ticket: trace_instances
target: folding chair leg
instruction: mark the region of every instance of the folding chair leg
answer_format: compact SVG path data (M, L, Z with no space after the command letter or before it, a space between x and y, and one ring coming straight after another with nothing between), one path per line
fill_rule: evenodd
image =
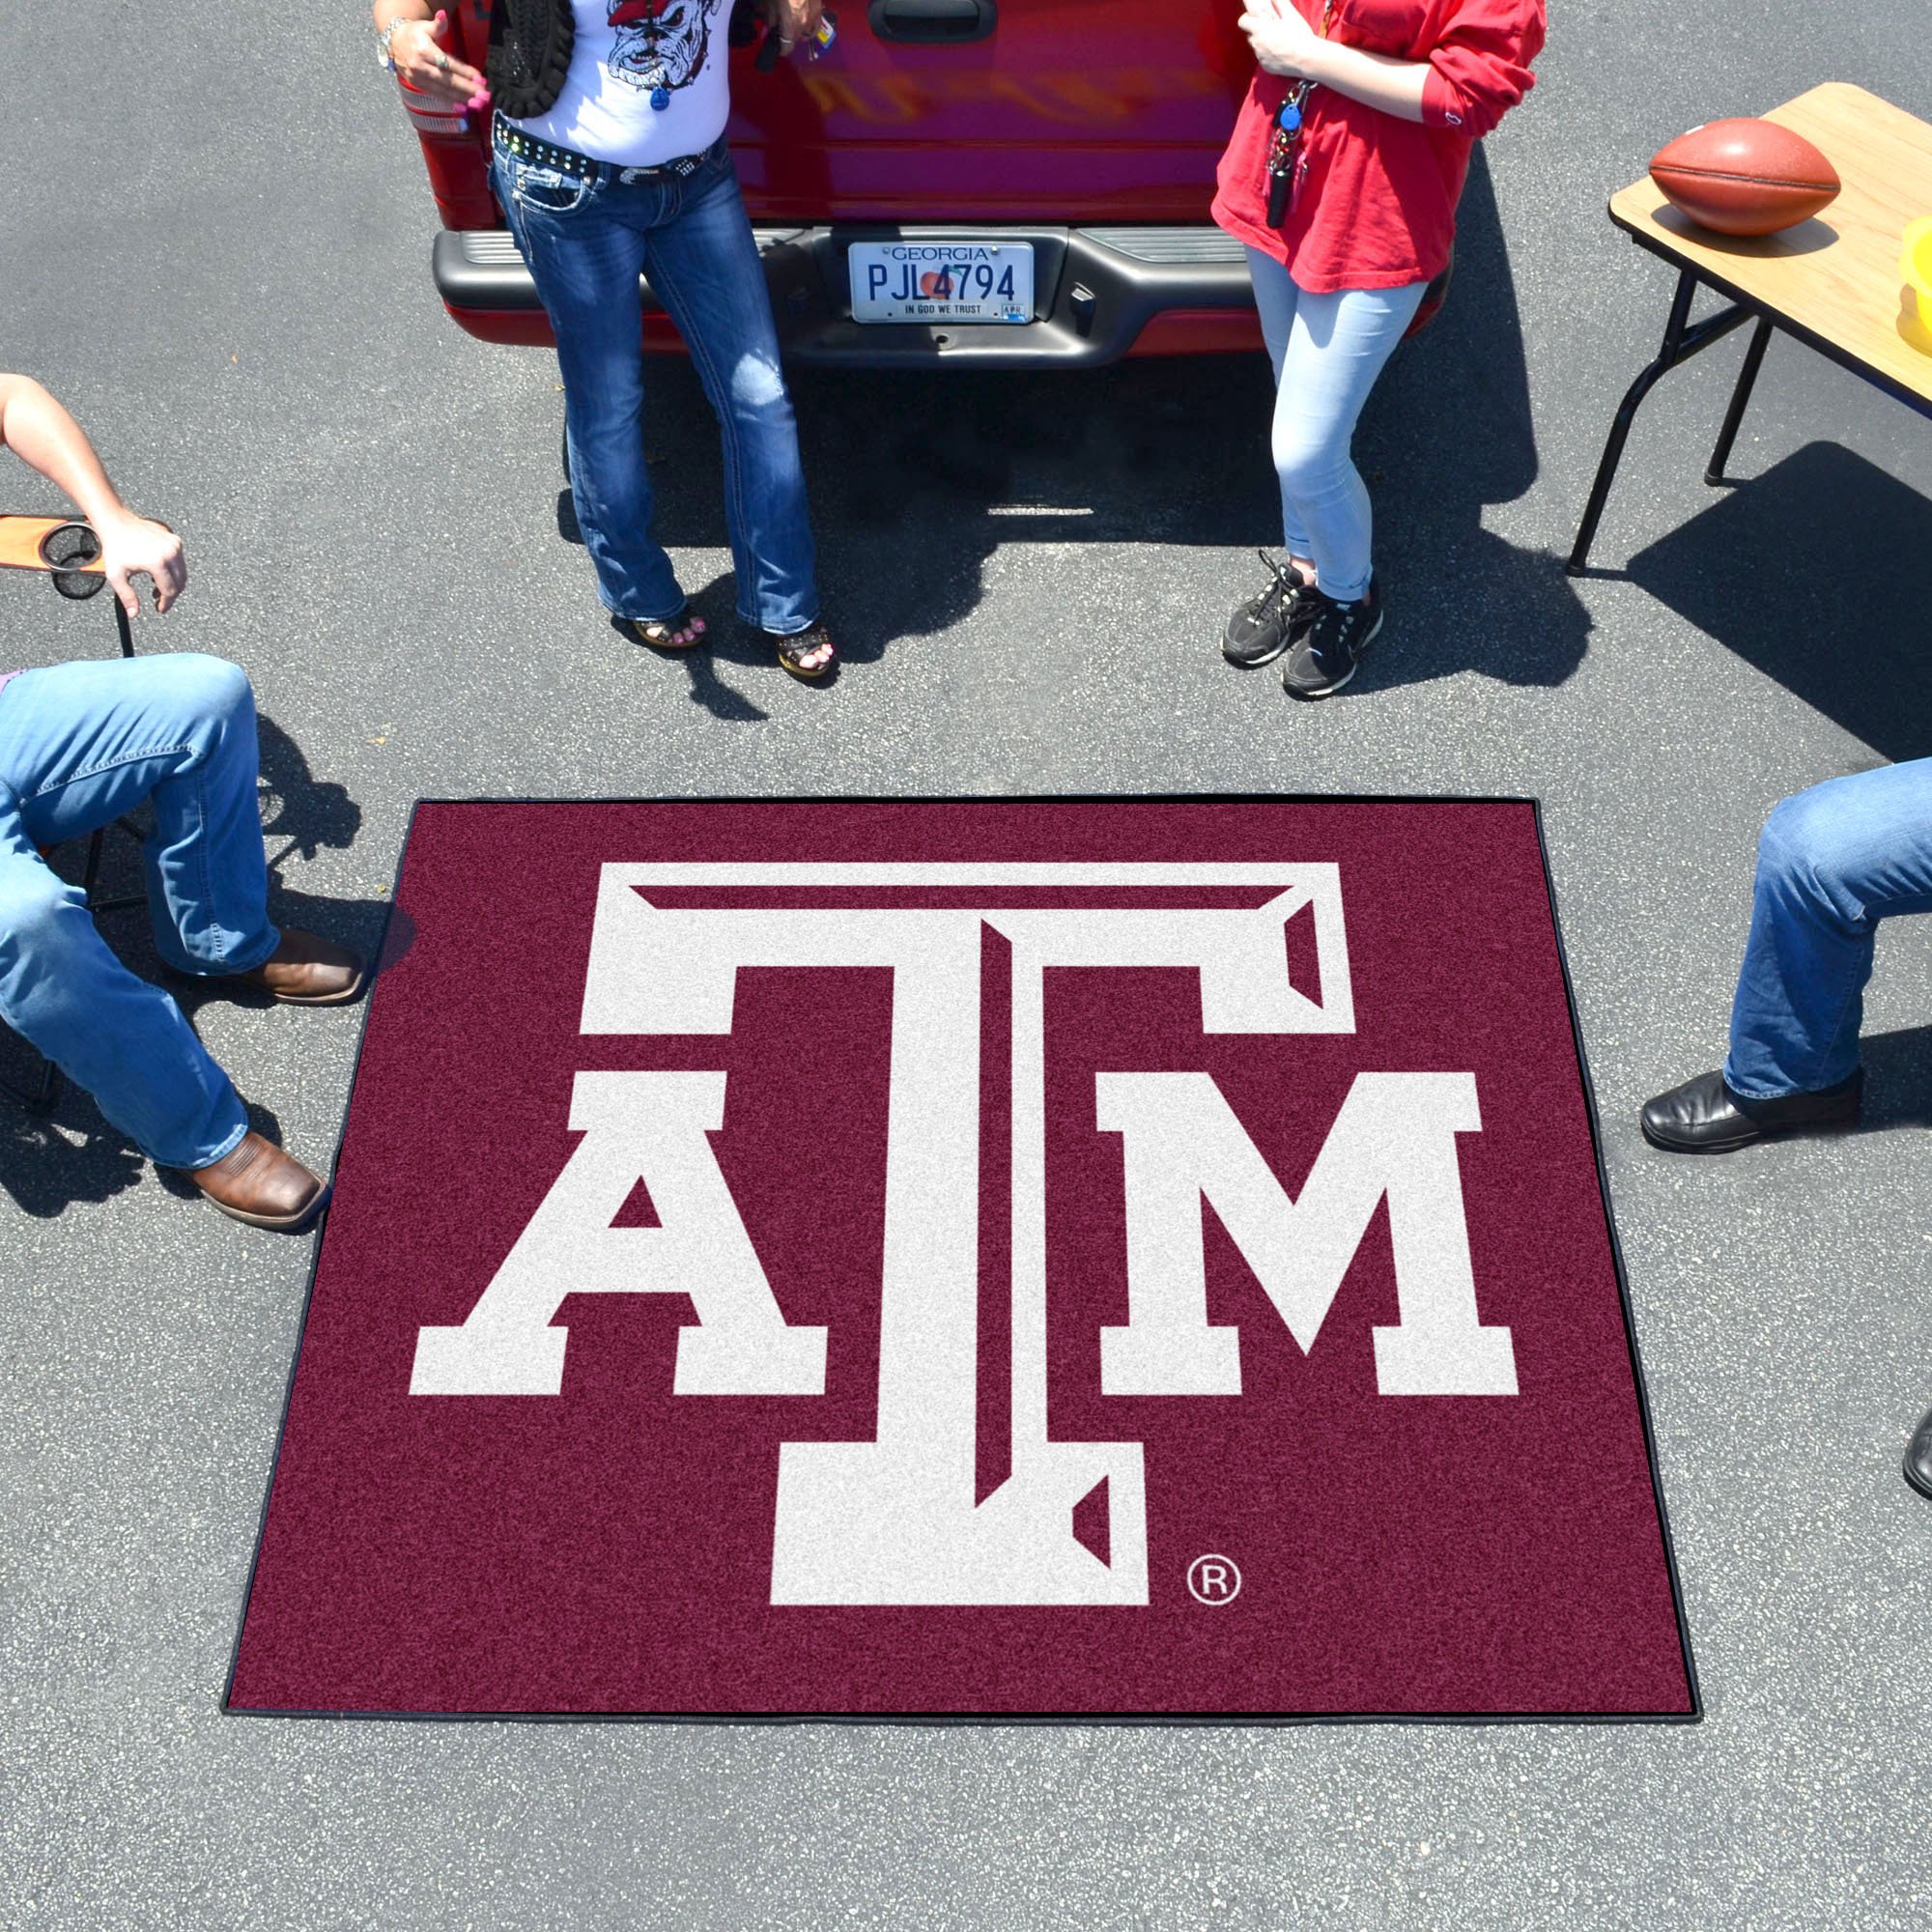
M104 838L104 827L96 830L89 838L81 887L91 905L103 855Z
M91 911L98 915L146 905L146 892L105 900L96 901L94 891L102 855L104 829L93 835L90 840L84 884ZM117 596L110 598L122 658L130 659L136 655L129 620ZM115 823L129 838L139 844L143 836L138 826L125 815Z
M37 1111L52 1112L58 1105L64 1090L64 1077L59 1066L50 1060L45 1060L41 1078L30 1105Z
M50 1113L58 1106L64 1088L64 1078L58 1065L43 1057L42 1073L37 1083L31 1087L9 1081L0 1081L0 1088L30 1112Z

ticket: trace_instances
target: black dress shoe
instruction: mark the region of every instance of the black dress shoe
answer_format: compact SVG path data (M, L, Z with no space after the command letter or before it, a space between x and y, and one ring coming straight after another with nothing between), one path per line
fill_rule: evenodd
M1919 1422L1909 1441L1903 1464L1903 1472L1908 1483L1922 1495L1932 1498L1932 1409Z
M1645 1138L1655 1146L1669 1151L1717 1152L1735 1151L1775 1134L1808 1128L1852 1125L1860 1115L1863 1071L1859 1068L1846 1080L1827 1090L1768 1099L1743 1098L1729 1089L1719 1070L1700 1075L1651 1100L1642 1110L1639 1122Z

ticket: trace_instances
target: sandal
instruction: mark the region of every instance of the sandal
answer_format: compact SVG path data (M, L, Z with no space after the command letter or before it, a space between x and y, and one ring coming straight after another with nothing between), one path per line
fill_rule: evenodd
M826 625L815 622L805 631L787 635L769 632L764 633L776 645L779 665L790 674L803 681L813 682L822 680L832 672L838 663L837 650ZM803 659L821 650L826 654L817 665L807 665Z
M707 627L704 619L695 613L687 601L671 617L660 620L625 619L623 623L640 643L660 652L678 654L696 649L703 642ZM691 634L680 642L680 634Z

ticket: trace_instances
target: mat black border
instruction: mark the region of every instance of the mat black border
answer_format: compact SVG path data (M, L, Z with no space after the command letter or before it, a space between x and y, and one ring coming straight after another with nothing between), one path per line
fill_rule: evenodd
M395 867L395 883L376 957L383 957L417 814L425 805L576 806L967 805L1527 805L1531 812L1589 1129L1690 1700L1683 1712L1065 1713L592 1712L345 1710L236 1707L231 1701L246 1613L253 1593L326 1234L327 1210L315 1236L298 1328L219 1711L238 1719L303 1719L384 1723L699 1724L769 1726L816 1724L912 1727L1298 1728L1332 1725L1426 1725L1430 1726L1698 1724L1704 1713L1626 1273L1604 1156L1601 1122L1562 930L1540 798L1513 795L1180 792L1169 793L807 795L547 798L520 796L453 799L418 797L412 804ZM339 1158L377 986L373 979L364 1002L349 1088L345 1094L330 1177Z

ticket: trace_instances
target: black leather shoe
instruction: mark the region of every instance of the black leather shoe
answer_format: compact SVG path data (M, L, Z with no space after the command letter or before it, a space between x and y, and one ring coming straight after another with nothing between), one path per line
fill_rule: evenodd
M1909 1441L1903 1464L1903 1472L1908 1483L1922 1495L1932 1498L1932 1409L1921 1419Z
M1673 1152L1722 1152L1740 1149L1776 1134L1807 1128L1849 1126L1859 1118L1863 1075L1860 1068L1845 1081L1824 1091L1767 1099L1746 1099L1731 1092L1719 1070L1702 1074L1649 1101L1640 1114L1643 1136L1654 1146Z

